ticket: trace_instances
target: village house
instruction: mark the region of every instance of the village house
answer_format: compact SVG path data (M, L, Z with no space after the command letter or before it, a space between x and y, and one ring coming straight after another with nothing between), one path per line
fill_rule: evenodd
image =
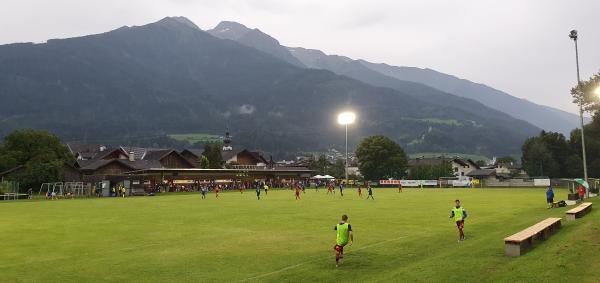
M439 166L445 163L449 163L451 165L453 174L456 177L460 179L466 177L471 172L480 168L475 162L470 159L449 158L441 156L442 157L435 157L431 158L421 157L408 160L408 167L407 173L410 174L410 168L417 166Z

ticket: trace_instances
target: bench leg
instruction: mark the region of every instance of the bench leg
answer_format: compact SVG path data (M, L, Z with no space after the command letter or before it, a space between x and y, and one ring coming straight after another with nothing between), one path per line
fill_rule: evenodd
M576 215L574 214L567 214L566 216L566 220L568 221L572 221L576 219Z
M521 250L522 248L520 244L510 243L505 243L505 255L508 256L513 257L517 257L521 255Z

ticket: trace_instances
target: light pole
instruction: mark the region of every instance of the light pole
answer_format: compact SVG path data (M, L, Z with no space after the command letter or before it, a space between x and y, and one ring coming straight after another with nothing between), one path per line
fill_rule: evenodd
M351 112L343 112L339 114L338 115L337 120L340 125L344 125L345 127L345 175L346 187L348 184L348 125L354 123L356 117L355 113Z
M580 128L581 132L582 152L582 156L584 172L584 179L587 183L588 179L587 168L586 156L586 152L584 132L584 128L583 107L583 103L581 102L579 103L580 117ZM576 30L572 30L569 35L570 39L574 40L575 46L576 63L577 75L578 87L582 86L581 85L578 56L578 46L577 44L578 34Z

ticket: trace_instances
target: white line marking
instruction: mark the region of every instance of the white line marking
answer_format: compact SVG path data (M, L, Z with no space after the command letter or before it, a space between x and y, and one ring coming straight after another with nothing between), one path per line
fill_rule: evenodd
M289 266L285 267L281 269L270 272L255 276L240 280L240 282L244 282L269 276L275 274L280 273L287 270L293 269L300 266L317 261L327 259L324 257L319 257L321 258L306 261ZM377 243L361 247L362 248L355 249L351 251L348 251L348 254L354 252L362 250L376 246L386 243L402 239L408 237L406 236L401 236L401 237L379 242Z

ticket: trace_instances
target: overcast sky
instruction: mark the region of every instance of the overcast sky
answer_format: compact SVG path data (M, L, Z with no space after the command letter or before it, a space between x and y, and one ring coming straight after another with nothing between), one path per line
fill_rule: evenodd
M319 49L329 53L397 65L430 68L494 87L519 97L572 112L578 108L570 102L569 90L576 82L573 42L568 39L570 29L578 29L580 36L579 44L582 80L600 70L600 1L556 0L451 1L447 0L416 1L385 0L179 0L3 0L0 9L0 44L19 42L42 42L48 39L70 37L103 32L125 25L141 25L158 20L166 16L186 16L204 30L214 27L220 20L233 20L260 29L278 39L284 45Z

